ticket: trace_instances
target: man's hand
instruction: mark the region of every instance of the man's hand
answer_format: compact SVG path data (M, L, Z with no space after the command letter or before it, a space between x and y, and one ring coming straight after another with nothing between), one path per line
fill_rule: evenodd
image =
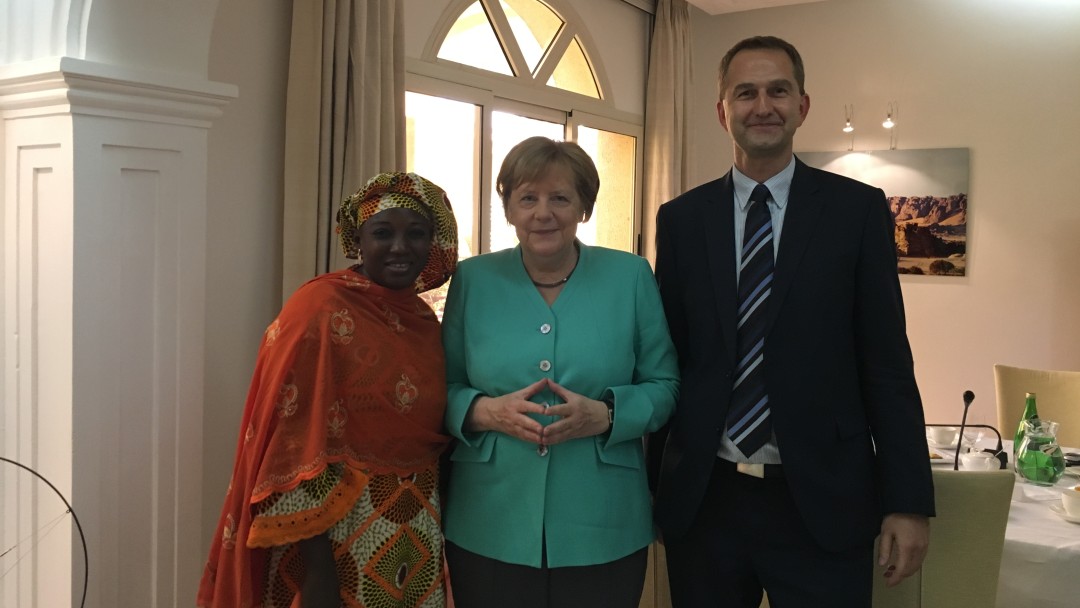
M881 528L878 551L878 565L885 567L886 587L893 587L919 570L927 553L929 542L929 518L923 515L899 513L885 515Z

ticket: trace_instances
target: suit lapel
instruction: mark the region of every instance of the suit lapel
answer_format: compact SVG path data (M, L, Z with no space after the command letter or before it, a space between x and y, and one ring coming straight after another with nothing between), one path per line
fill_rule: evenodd
M701 216L704 220L707 248L709 273L708 277L713 287L717 305L725 351L732 362L736 355L736 333L737 295L735 263L733 182L730 171L725 177L716 182L717 187L711 190L703 203L705 208Z
M804 255L807 246L816 228L824 203L812 170L796 158L796 165L780 237L780 247L774 270L773 288L769 298L769 307L767 321L767 330L771 329L777 317Z

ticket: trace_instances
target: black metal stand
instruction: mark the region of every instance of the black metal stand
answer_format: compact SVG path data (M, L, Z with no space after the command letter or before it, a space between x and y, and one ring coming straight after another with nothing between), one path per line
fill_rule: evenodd
M68 501L64 496L50 481L33 469L16 461L4 457L0 457L0 461L7 462L32 474L52 489L65 505L69 513L71 514L79 535L84 555L84 578L83 583L82 598L79 606L84 608L88 589L88 572L89 568L87 544L85 538L80 522L74 510Z

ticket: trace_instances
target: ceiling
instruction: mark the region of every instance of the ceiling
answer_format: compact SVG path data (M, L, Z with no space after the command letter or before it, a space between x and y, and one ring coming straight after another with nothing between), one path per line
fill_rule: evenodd
M825 0L688 0L689 3L711 15L744 11L766 8L823 1Z

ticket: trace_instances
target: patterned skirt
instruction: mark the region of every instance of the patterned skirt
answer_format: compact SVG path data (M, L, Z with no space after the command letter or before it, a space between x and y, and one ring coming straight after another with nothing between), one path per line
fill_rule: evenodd
M443 536L440 528L441 516L438 492L438 465L405 479L393 474L372 476L360 498L347 515L326 532L334 551L342 605L351 608L444 608L446 601L443 573ZM263 601L264 608L290 608L298 597L303 581L303 562L296 543L271 548L269 552L266 591ZM285 493L276 493L256 505L257 516L277 516L308 510L321 504L334 489L341 477L344 465L332 463L319 477L303 482L295 489Z

